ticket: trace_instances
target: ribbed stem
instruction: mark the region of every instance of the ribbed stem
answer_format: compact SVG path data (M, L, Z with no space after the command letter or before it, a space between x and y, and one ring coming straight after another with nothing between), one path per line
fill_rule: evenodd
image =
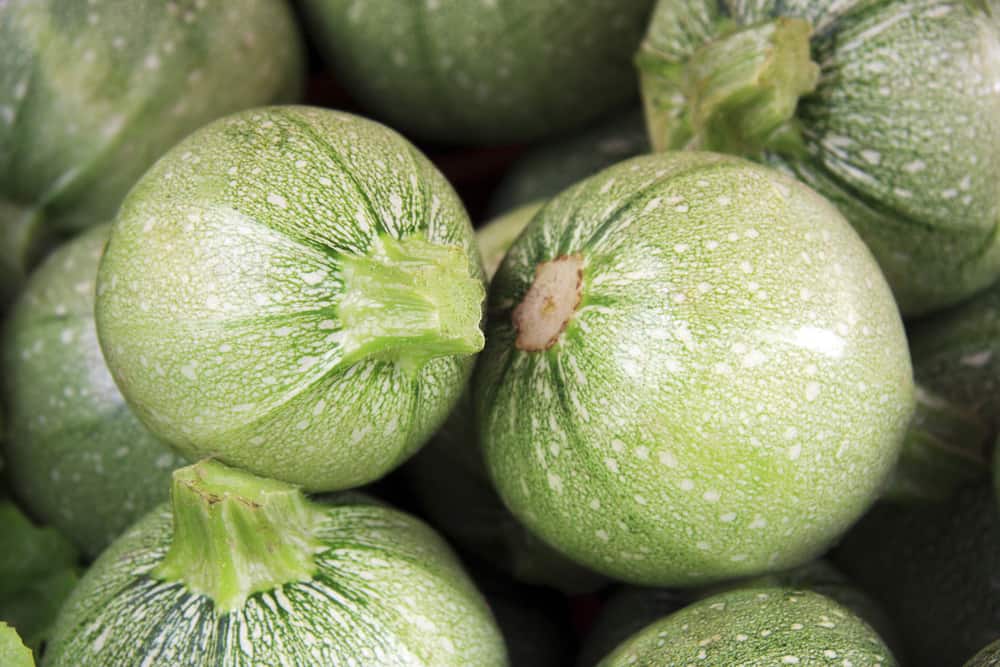
M685 64L665 62L653 52L645 52L636 60L642 75L642 87L654 150L690 148L753 156L774 144L786 148L795 144L797 133L793 119L799 98L815 89L819 76L819 67L810 58L811 25L803 19L782 17L772 21L733 30L729 21L720 22L720 36L700 47Z
M436 356L473 354L483 349L484 339L480 326L485 289L481 280L472 272L466 252L462 247L436 244L414 237L399 240L383 235L368 256L347 256L341 265L345 291L338 307L343 330L342 343L346 364L370 357L388 359L417 370Z
M211 460L207 460L174 471L171 497L174 517L173 541L164 560L153 572L153 577L184 584L190 591L210 597L221 612L239 610L250 595L293 582L310 580L316 571L314 555L324 547L314 536L314 528L322 516L296 487L282 482L258 477Z
M900 459L884 495L885 499L902 502L919 501L943 501L950 497L955 490L967 483L989 475L990 459L995 435L992 426L974 413L930 392L918 384L916 394L917 402L915 415L906 434Z

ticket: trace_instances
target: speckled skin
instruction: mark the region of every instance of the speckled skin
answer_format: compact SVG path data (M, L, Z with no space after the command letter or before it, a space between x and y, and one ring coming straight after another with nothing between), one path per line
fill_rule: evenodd
M4 451L10 484L18 498L33 515L67 535L91 558L100 553L118 534L168 496L170 473L184 462L167 445L149 433L127 407L106 366L98 343L94 317L94 293L99 260L109 232L108 224L90 230L57 249L33 275L7 321L3 341L3 381L9 428Z
M117 384L142 421L192 459L212 455L226 463L318 491L346 488L376 479L406 459L438 428L457 399L473 362L472 356L437 356L417 371L377 356L346 364L341 342L345 332L338 308L344 295L343 258L368 254L378 234L399 238L416 235L435 244L453 246L463 253L468 274L482 282L482 270L469 220L459 200L441 174L405 139L382 125L352 115L305 107L274 107L234 115L203 128L160 160L130 193L116 221L99 273L97 319L101 343Z
M338 78L366 108L402 131L419 139L468 144L529 141L580 129L608 112L625 107L637 93L636 75L630 61L640 41L654 0L347 0L305 0L304 4L315 40L335 70Z
M898 311L872 257L852 229L827 202L789 177L740 159L702 153L665 153L622 162L562 193L543 208L508 253L490 288L487 344L477 367L474 394L487 465L507 506L537 534L584 565L626 581L650 585L691 585L793 567L816 557L869 507L896 458L913 403L911 368ZM554 346L540 353L517 350L511 313L530 287L538 264L574 252L583 256L582 301Z
M252 595L239 610L220 615L209 598L189 592L182 584L157 581L148 575L163 559L172 538L171 510L165 505L153 511L115 542L89 570L61 612L43 663L46 667L107 667L111 665L141 665L151 667L257 667L261 665L302 665L332 667L363 665L430 667L501 666L507 664L503 640L484 601L444 541L423 523L402 512L375 505L348 503L327 508L314 534L326 548L315 556L319 570L313 578Z
M496 217L514 208L533 201L551 198L564 189L612 164L651 151L641 110L637 109L616 116L574 136L554 140L529 151L508 169L491 197L490 209Z
M892 618L912 667L959 667L985 645L1000 638L1000 608L995 585L1000 575L1000 517L991 484L984 480L979 484L965 488L947 503L928 503L909 506L880 503L847 534L835 555L837 564L879 602Z
M752 588L723 593L691 605L649 626L630 638L600 663L598 667L656 667L697 664L709 667L776 667L785 665L891 667L897 664L888 649L868 625L845 608L826 597L813 592L782 588Z
M43 208L46 221L63 228L78 228L112 218L129 188L162 153L193 130L222 115L261 104L295 100L301 85L303 56L299 36L287 3L281 0L107 0L84 2L77 0L9 0L0 4L0 197Z
M794 126L801 133L802 147L768 154L765 159L788 170L835 203L869 245L885 273L904 314L916 316L956 303L993 282L1000 274L1000 88L1000 24L986 13L983 3L948 0L891 0L830 2L826 0L750 1L742 0L680 2L660 0L643 49L667 62L682 63L717 34L716 23L727 17L744 26L783 15L809 19L815 31L811 41L812 58L822 69L816 92L800 98Z

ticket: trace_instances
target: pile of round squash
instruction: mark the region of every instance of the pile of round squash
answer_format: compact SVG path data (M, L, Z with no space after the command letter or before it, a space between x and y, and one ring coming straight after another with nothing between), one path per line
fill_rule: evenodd
M979 666L1000 664L1000 458L994 455L1000 411L1000 9L995 0L377 0L0 0L0 398L0 667L366 667Z

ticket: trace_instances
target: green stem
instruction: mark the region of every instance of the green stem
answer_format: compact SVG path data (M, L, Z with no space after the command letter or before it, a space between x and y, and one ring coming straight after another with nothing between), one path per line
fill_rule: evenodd
M460 246L435 244L416 237L399 240L383 235L368 256L348 256L343 259L342 270L344 293L339 305L339 315L343 327L341 342L345 363L353 363L364 358L388 359L418 371L427 361L437 356L474 354L483 348L484 339L480 326L485 289L482 280L472 272L467 252Z
M719 21L720 36L697 49L685 63L668 62L651 50L645 50L637 59L654 150L688 148L748 155L754 155L776 144L787 150L799 144L794 116L799 97L815 90L819 77L819 67L810 58L811 25L803 19L782 17L769 22L732 30L730 21Z
M170 549L152 576L167 581L182 582L190 591L210 597L222 613L239 609L250 595L293 582L310 580L316 572L315 554L324 548L314 536L315 527L322 516L296 487L282 482L258 477L211 460L206 460L173 472L172 498L174 533Z
M991 425L972 412L964 409L918 385L916 412L905 437L901 456L884 497L889 500L904 502L915 501L942 501L948 499L955 490L969 482L988 475L995 434Z

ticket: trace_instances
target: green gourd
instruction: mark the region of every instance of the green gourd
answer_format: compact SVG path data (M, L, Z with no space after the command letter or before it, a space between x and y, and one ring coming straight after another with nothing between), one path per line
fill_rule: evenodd
M511 248L490 286L486 347L478 363L473 392L487 467L506 505L533 532L571 558L599 572L639 585L690 586L795 567L819 556L872 504L895 461L913 406L911 367L899 314L874 259L853 230L827 201L796 181L769 168L723 155L689 152L638 157L613 166L563 192L541 210Z
M358 116L310 107L270 107L236 114L202 128L163 157L130 192L115 222L98 275L96 314L100 342L115 381L140 420L190 459L206 456L316 491L347 489L379 478L414 453L441 424L457 400L484 338L480 326L485 285L469 217L446 180L418 150L391 129Z
M892 667L898 665L891 653L871 627L845 607L822 595L809 591L775 587L761 587L734 590L701 600L648 626L628 639L600 663L598 667L660 667L666 665L702 664L716 666L775 667L789 665L843 665Z
M31 513L68 536L90 558L95 557L122 531L167 497L171 471L184 463L166 444L149 433L131 412L114 383L99 346L94 317L95 288L98 266L109 232L108 224L95 227L59 247L32 275L6 323L2 344L3 394L8 413L8 432L4 450L9 482L15 494Z
M431 667L507 665L502 637L483 598L447 546L430 528L408 514L350 496L336 503L310 501L294 486L252 475L212 461L204 461L174 473L171 504L158 507L122 535L91 567L61 612L43 662L46 667L106 667L110 665L256 667L260 665L390 665Z
M72 0L11 0L0 5L0 198L31 208L52 227L69 231L112 218L128 189L161 154L196 128L228 113L265 103L295 100L302 85L303 52L290 9L284 0L228 0L222 3L199 0L104 0L95 3Z
M962 301L1000 278L1000 79L1000 26L992 3L957 0L886 0L878 2L813 0L747 2L740 0L659 1L637 58L652 142L656 150L690 148L728 152L766 161L791 173L832 201L853 225L875 254L905 316L925 314Z
M335 72L338 80L365 108L407 134L425 141L472 144L532 141L581 129L608 113L628 106L637 93L637 80L631 61L652 7L653 0L382 0L306 0L303 4L315 42Z

